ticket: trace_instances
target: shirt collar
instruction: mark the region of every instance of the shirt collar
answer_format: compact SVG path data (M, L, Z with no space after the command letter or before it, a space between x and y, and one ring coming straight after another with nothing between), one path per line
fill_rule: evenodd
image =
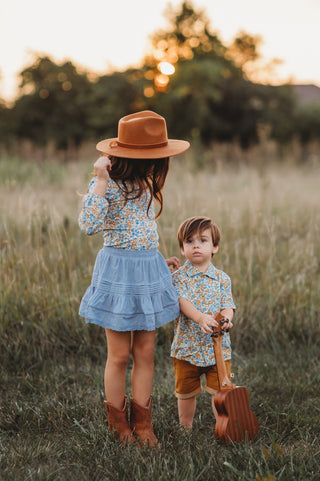
M218 280L218 275L217 270L213 265L211 262L208 269L207 272L198 271L200 270L189 261L187 260L184 265L184 266L186 273L189 277L193 277L197 275L201 275L209 277L213 279Z

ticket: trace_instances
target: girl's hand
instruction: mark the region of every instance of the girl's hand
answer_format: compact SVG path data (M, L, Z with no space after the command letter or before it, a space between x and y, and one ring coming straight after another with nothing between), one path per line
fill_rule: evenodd
M215 320L213 316L206 314L201 314L197 321L202 331L203 332L207 334L212 334L213 330L212 331L212 327L219 327L219 323Z
M95 176L96 174L98 180L102 180L109 181L109 172L107 172L111 170L111 161L108 157L104 156L100 156L95 162L94 164L94 168Z
M176 257L171 257L168 259L166 259L167 266L168 264L172 273L173 269L178 269L180 266L180 260Z

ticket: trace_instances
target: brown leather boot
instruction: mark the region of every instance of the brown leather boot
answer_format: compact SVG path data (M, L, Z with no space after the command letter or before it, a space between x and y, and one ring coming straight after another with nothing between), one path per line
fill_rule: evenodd
M141 406L132 398L130 402L130 426L138 440L141 447L148 447L152 448L161 447L161 446L153 431L152 422L152 397L151 395L145 408Z
M116 436L123 445L133 444L135 441L135 439L129 425L128 421L127 398L125 395L123 409L121 410L118 409L109 402L108 401L104 401L106 411L108 419L109 428L111 432L115 431Z

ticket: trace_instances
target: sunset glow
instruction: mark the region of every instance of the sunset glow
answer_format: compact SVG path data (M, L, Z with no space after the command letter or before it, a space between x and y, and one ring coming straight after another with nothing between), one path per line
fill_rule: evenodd
M0 49L0 98L12 98L17 94L18 76L22 69L32 64L36 56L48 55L56 62L62 62L68 59L77 66L84 69L93 75L103 75L115 70L123 70L132 66L139 66L150 45L149 38L157 31L170 29L165 13L169 0L160 0L153 2L146 0L107 2L100 0L91 0L90 4L80 4L74 0L56 0L50 8L50 16L43 8L43 3L38 0L30 0L26 3L19 0L11 0L3 3L0 9L1 21L0 44L7 47ZM315 50L320 43L320 2L316 0L279 1L275 0L256 2L252 0L228 0L221 2L214 0L191 0L195 10L204 12L213 31L224 44L230 44L240 30L262 37L261 54L265 65L276 59L281 59L268 80L273 84L286 82L290 79L296 83L313 83L320 86L320 72ZM171 52L169 42L164 50L160 51L157 59L160 64L168 62L173 66L177 60L175 51ZM191 36L184 52L179 52L188 60L200 39ZM175 11L181 6L183 0L170 0L170 3ZM172 75L172 66L167 70L163 67L159 68L159 75ZM156 82L164 84L164 78L160 77ZM67 90L73 87L66 83L63 88Z

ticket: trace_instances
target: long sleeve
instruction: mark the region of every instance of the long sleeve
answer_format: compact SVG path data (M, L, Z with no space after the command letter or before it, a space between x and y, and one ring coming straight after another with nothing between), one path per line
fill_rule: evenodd
M84 196L82 208L78 219L80 230L88 235L92 235L104 230L105 224L105 218L107 214L109 206L108 200L106 198L93 193L93 191L95 184L95 179L92 179L89 185L88 193Z
M81 231L88 235L92 235L97 233L103 231L104 246L117 248L137 250L150 249L155 249L159 247L158 238L156 220L152 203L148 212L150 196L148 191L144 192L140 197L136 198L135 197L126 199L123 192L116 182L110 178L106 190L105 196L98 195L93 192L96 184L96 177L90 181L88 192L83 198L82 208L79 217L79 224Z

